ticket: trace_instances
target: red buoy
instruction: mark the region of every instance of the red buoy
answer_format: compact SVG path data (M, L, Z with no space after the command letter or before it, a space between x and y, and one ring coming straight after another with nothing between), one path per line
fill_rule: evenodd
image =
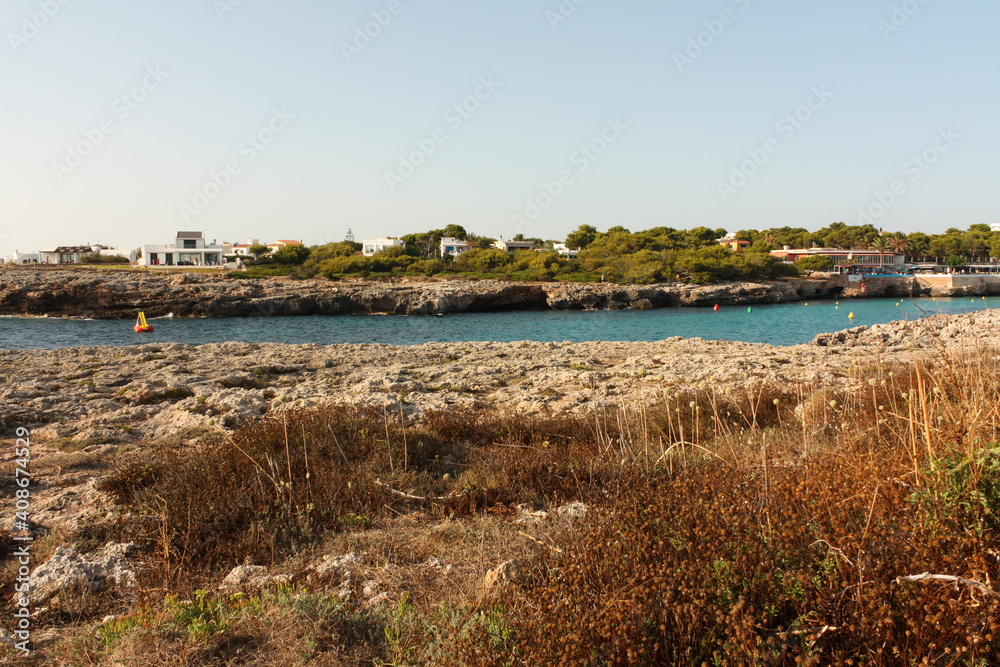
M714 311L718 311L719 309L719 305L717 304L715 304L713 309Z

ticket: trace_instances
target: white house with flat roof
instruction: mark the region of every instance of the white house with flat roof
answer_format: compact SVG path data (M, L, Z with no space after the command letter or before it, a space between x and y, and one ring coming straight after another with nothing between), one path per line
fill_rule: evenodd
M363 240L362 245L362 252L364 256L368 257L372 256L389 248L405 246L405 243L401 240L396 238L380 237Z
M534 247L534 242L530 241L519 241L505 240L501 235L499 239L492 244L496 248L511 253L515 250L532 250Z
M442 256L449 254L453 256L457 256L471 249L471 244L465 241L460 240L454 237L443 237L440 242L440 252Z
M23 265L38 264L40 261L40 253L36 252L32 253L21 252L16 249L12 254L2 258L3 264L18 265Z
M160 267L223 266L225 253L229 244L217 245L213 240L213 244L206 244L203 232L179 231L173 244L161 245L144 245L140 265L146 267Z

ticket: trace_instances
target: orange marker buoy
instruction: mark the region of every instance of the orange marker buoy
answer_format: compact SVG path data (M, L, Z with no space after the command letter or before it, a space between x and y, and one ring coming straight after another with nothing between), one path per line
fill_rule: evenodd
M718 311L719 309L719 305L717 304L715 304L713 308L714 311Z

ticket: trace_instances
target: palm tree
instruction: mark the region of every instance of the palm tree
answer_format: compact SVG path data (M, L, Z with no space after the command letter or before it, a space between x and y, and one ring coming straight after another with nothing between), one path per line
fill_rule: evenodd
M889 241L890 247L898 254L904 255L904 262L905 260L905 255L911 250L911 246L905 235L899 232L895 232L890 238Z
M883 255L890 249L890 241L881 235L874 238L869 245L871 249L879 252L879 265L883 265Z

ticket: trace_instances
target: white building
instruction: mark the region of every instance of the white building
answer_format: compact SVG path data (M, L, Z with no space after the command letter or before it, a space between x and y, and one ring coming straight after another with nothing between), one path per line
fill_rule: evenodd
M2 258L4 264L15 265L23 265L38 264L40 261L40 253L26 253L15 250L11 255Z
M400 247L406 244L402 241L395 238L381 237L363 240L362 245L363 256L370 257L391 247Z
M229 254L241 256L250 256L249 248L254 245L261 244L259 239L252 238L246 243L233 245Z
M458 256L471 249L471 244L465 241L460 240L454 237L443 237L440 242L440 252L442 256L449 254L452 256Z
M498 240L493 243L493 247L510 253L516 250L532 250L534 246L534 242L530 241L518 241L506 240L501 236Z
M567 257L571 260L575 259L579 255L579 250L569 249L565 243L553 243L553 249L559 254Z
M174 244L164 245L144 245L140 265L148 267L224 266L224 255L228 245L206 244L203 232L179 231L176 236Z
M994 223L990 225L991 231L996 232L1000 232L1000 223Z
M899 265L904 264L905 256L891 251L882 252L866 249L860 250L854 249L848 250L818 247L805 249L792 249L785 245L782 250L773 250L770 254L781 259L787 263L791 263L807 257L816 256L828 257L836 264L850 264L866 266L876 266Z
M285 246L296 245L303 245L302 240L284 240L278 239L273 243L267 245L268 249L273 253Z
M51 250L41 250L39 253L39 262L46 264L69 264L78 263L83 255L99 253L102 247L98 245L80 245L78 246L59 246Z

